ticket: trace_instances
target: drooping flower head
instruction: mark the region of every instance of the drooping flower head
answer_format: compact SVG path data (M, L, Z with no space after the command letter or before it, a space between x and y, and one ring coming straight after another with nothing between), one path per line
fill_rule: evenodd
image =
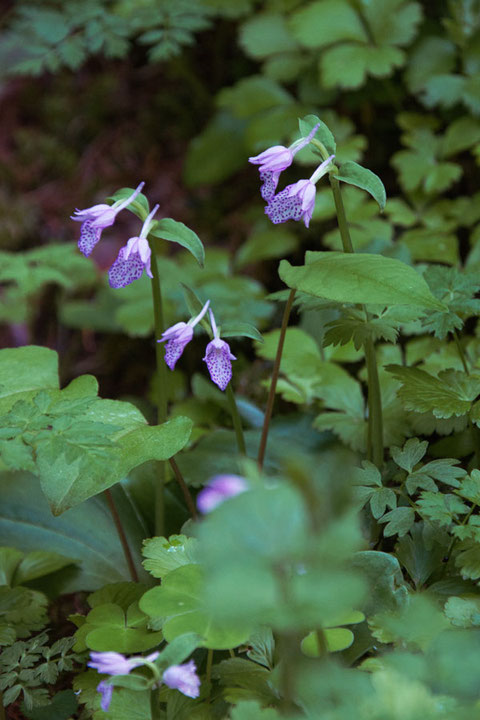
M196 666L194 661L190 660L189 662L184 664L171 666L165 670L162 677L162 681L169 687L173 689L177 689L186 696L193 698L199 697L200 691L200 679L196 673Z
M90 652L91 661L86 664L100 673L112 676L117 675L128 675L132 669L155 661L160 653L156 651L145 657L139 656L128 658L121 654L116 652ZM101 694L101 707L103 711L107 712L110 705L113 693L113 686L106 680L102 680L97 687L97 691Z
M99 204L83 210L76 209L74 215L70 216L72 220L82 223L78 245L81 252L87 257L89 256L100 239L102 230L106 227L111 226L114 222L117 214L133 202L133 201L142 190L145 183L141 182L135 190L129 197L122 201L118 201L111 206L106 204Z
M158 203L150 213L144 222L139 237L134 237L129 239L126 246L122 247L119 252L117 258L109 270L109 283L112 288L121 288L125 287L142 276L144 269L150 278L152 278L151 267L151 250L147 238L147 236L151 228L153 218L159 207Z
M179 322L172 326L162 333L162 337L156 342L166 342L165 349L165 361L168 367L173 370L177 361L181 356L186 345L190 342L193 337L193 329L195 325L199 323L207 311L210 301L208 300L203 307L201 311L198 315L187 322Z
M328 172L328 168L330 164L335 156L332 155L321 163L309 179L303 179L293 184L289 185L283 190L273 197L265 208L265 212L273 223L277 224L285 222L291 219L298 221L302 219L308 229L315 205L316 183L320 178Z
M212 311L209 309L210 320L214 336L213 340L207 344L205 355L203 359L206 363L212 381L223 391L225 390L232 377L232 367L231 360L237 359L231 352L228 343L220 339L219 334Z
M262 181L261 192L262 198L268 202L274 196L278 183L280 173L292 164L294 155L298 152L310 142L318 130L321 124L317 123L311 131L308 136L301 138L288 147L282 146L274 146L269 148L258 155L249 158L250 163L259 165L260 180Z
M205 514L211 511L227 499L248 490L248 486L245 478L237 475L218 475L213 477L197 496L197 506L200 512Z

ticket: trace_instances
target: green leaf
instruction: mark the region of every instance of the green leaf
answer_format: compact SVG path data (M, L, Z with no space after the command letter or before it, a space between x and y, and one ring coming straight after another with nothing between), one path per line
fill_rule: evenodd
M205 612L202 600L204 581L202 568L198 565L190 564L178 568L168 573L160 586L146 592L140 602L140 608L154 620L162 618L162 628L166 641L171 642L179 636L188 633L196 633L204 639L204 645L209 648L224 649L235 647L245 641L248 637L251 628L235 626L231 623L222 622Z
M321 631L324 635L327 649L328 652L337 652L345 649L351 646L354 640L354 635L351 630L344 628L329 628ZM318 642L318 637L316 632L310 632L301 642L301 649L303 653L309 657L320 657L323 653L323 649Z
M406 367L395 365L387 365L386 369L401 382L402 386L399 391L399 396L407 409L419 412L432 412L436 418L448 418L467 414L472 406L473 401L480 393L480 377L472 375L468 376L461 372L452 370L441 371L437 377L415 367Z
M336 154L336 145L334 137L332 133L325 123L322 121L315 115L306 115L303 119L299 119L299 128L302 136L306 137L311 131L315 125L320 125L315 135L315 139L323 143L325 147L330 154Z
M407 441L402 449L394 446L390 449L391 454L393 459L397 465L411 473L414 467L424 456L428 447L428 441L421 441L417 438L412 438Z
M162 632L153 632L147 629L147 616L138 610L138 603L134 602L125 613L120 606L110 603L95 606L88 614L84 623L76 633L77 642L74 648L78 651L82 650L85 644L89 649L102 652L113 651L124 653L142 652L159 645L163 638Z
M155 223L149 234L161 239L177 243L186 248L195 258L201 267L204 267L205 257L205 253L203 244L195 232L182 223L169 218L164 218Z
M54 351L44 347L32 346L15 348L0 349L0 413L6 413L20 397L24 399L31 397L40 390L47 389L55 389L59 388L58 373L58 356Z
M459 514L466 514L469 509L457 496L449 493L446 494L442 493L425 491L421 493L421 498L417 500L418 512L424 517L431 521L436 522L441 526L450 526L451 523L456 520Z
M335 177L339 180L355 186L368 192L377 202L381 210L385 209L386 199L386 195L385 188L380 178L371 171L352 161L343 162L340 168L340 172Z
M230 337L247 337L257 341L263 343L263 338L260 332L251 324L243 322L228 322L221 325L221 335L223 338Z
M216 183L225 179L245 165L246 153L243 140L245 121L234 117L228 113L224 112L216 116L198 136L191 142L186 159L184 175L187 186L196 186L209 183Z
M451 622L453 626L465 628L476 627L480 626L480 597L473 595L465 595L461 597L451 596L445 604L444 610L447 617Z
M359 42L366 41L367 37L364 28L358 15L347 0L318 0L306 6L301 8L293 13L290 20L290 29L299 43L308 48L317 48L333 44L339 41L347 40Z
M286 260L281 261L279 268L280 278L290 287L314 296L347 303L375 303L385 305L397 305L401 304L438 309L443 309L444 305L434 298L422 276L409 266L397 260L378 255L364 253L357 255L338 252L307 252L305 266L293 267Z
M31 711L22 710L29 720L67 720L73 716L78 709L78 704L73 690L62 690L55 694L50 704L43 707L36 707Z
M154 578L162 578L170 572L184 565L193 564L197 562L198 547L198 541L194 538L189 538L184 535L172 535L167 539L163 537L156 537L146 540L143 547L142 554L146 559L142 562L145 568Z
M263 58L275 53L285 53L296 49L297 44L288 29L285 19L283 15L270 12L261 12L248 19L240 28L239 41L240 44L248 56L255 58Z
M384 530L384 537L390 537L397 534L401 537L407 533L413 525L415 518L415 512L413 508L409 507L397 507L397 508L386 513L383 517L378 520L382 523L387 523Z
M395 68L403 65L405 60L405 53L396 47L386 46L369 46L362 44L342 44L328 49L322 53L320 64L323 83L328 88L334 88L339 86L345 88L358 88L363 84L369 74L378 77L385 77L391 74Z
M138 216L143 223L150 211L149 204L146 196L141 193L126 208ZM135 190L134 188L121 188L110 197L106 199L114 201L123 201L133 194Z
M69 593L81 590L93 590L107 583L115 583L130 577L128 568L109 509L103 495L93 498L57 517L53 517L40 489L38 479L27 473L0 473L0 493L2 497L2 512L0 518L0 544L16 547L27 553L42 550L49 554L53 546L63 557L75 559L75 566L63 570L59 578L52 576L46 578L49 591ZM140 576L148 578L140 564L139 547L147 532L140 523L137 515L121 487L111 489Z

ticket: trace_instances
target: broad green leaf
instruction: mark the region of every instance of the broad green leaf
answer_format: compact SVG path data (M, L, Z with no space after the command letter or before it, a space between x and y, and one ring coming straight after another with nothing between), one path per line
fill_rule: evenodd
M337 652L345 649L351 646L354 640L354 635L351 630L344 628L331 628L322 630L328 652ZM301 641L301 649L303 653L309 657L320 657L323 653L323 649L319 644L316 632L311 632Z
M339 180L360 188L368 192L377 202L381 210L385 209L386 199L386 195L385 188L380 178L371 171L352 161L347 161L341 165L339 173L334 176Z
M195 258L201 267L204 267L205 257L205 253L203 244L195 232L182 223L169 218L163 218L155 223L149 234L161 239L177 243L188 250Z
M308 48L319 48L345 40L363 42L367 40L365 30L358 15L347 0L319 0L302 7L293 13L290 20L290 27L291 31L300 44Z
M222 112L214 118L200 134L191 143L186 157L184 173L186 184L192 187L204 184L220 182L245 165L246 154L243 137L245 125L245 120L236 118L227 112Z
M145 559L143 562L145 568L154 578L162 578L170 572L181 566L192 564L198 562L198 541L194 538L189 538L184 535L172 535L168 539L163 537L156 537L145 540L142 552Z
M28 553L22 558L15 571L13 582L14 585L21 585L54 572L72 564L72 560L61 555L55 552L49 551L36 550Z
M115 526L105 499L101 496L93 498L57 517L53 517L40 489L38 479L28 473L0 473L0 493L2 497L2 512L0 518L0 543L18 548L26 553L42 551L50 553L52 548L64 557L74 559L76 565L62 570L61 574L46 577L49 591L68 593L84 590L93 590L108 583L115 583L130 578L129 572ZM140 577L148 580L148 575L143 571L139 549L147 531L141 524L137 514L121 487L111 489Z
M133 603L125 613L120 606L111 603L97 606L88 613L85 622L75 634L78 639L75 649L81 650L84 642L89 649L102 652L113 651L124 653L142 652L157 646L163 639L162 632L153 632L147 629L147 617L139 611L137 603Z
M480 597L476 595L465 595L460 597L453 596L448 599L444 607L445 613L447 617L455 627L469 628L470 627L478 627L480 624Z
M281 261L279 268L279 276L288 286L314 296L347 303L375 303L385 305L409 305L443 310L444 305L432 295L423 277L411 267L397 260L378 255L364 253L357 255L338 252L307 252L305 266L293 267L286 260Z
M161 586L148 591L140 601L140 608L155 621L161 618L163 632L166 640L170 642L179 636L188 633L196 633L202 637L207 648L224 649L235 647L246 640L250 632L250 628L236 626L232 623L220 622L205 611L202 599L204 584L203 569L198 565L190 564L178 568L168 573L164 579Z
M30 346L15 348L0 349L0 414L8 411L18 399L30 397L40 390L47 389L55 389L59 388L58 373L58 357L56 352L44 347Z
M364 551L355 553L352 562L353 567L364 575L370 589L367 602L364 611L368 617L376 613L384 611L395 611L404 606L407 601L408 594L399 563L395 556L387 553L375 551Z
M228 322L221 325L221 335L223 338L230 337L247 337L262 343L263 342L263 338L261 334L254 326L244 322Z
M288 29L285 19L283 15L270 12L258 13L247 20L240 28L239 42L246 54L254 58L263 58L275 53L285 53L296 49L297 44Z
M251 75L240 80L233 86L222 89L217 97L217 105L221 108L230 110L234 117L241 119L248 118L252 115L278 106L292 103L293 98L282 86L269 78L259 75Z
M358 88L364 83L368 75L372 75L376 77L385 77L391 74L395 68L403 65L406 57L403 51L395 47L382 45L377 47L359 43L342 44L329 48L323 52L320 60L321 76L325 87L330 88L340 87L347 88Z

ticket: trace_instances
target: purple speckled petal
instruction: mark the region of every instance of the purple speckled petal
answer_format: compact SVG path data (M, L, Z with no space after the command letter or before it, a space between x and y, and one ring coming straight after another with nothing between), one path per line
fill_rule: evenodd
M78 247L85 257L89 256L100 239L101 235L101 228L93 226L91 220L87 220L82 223L81 227L80 238L78 242Z
M190 342L191 338L188 338L181 340L173 338L167 342L165 346L165 354L164 358L166 363L168 367L172 370L174 369L176 363L181 356L183 352L186 345Z
M144 269L144 265L138 253L132 253L126 261L124 258L125 252L125 248L121 248L116 260L109 270L109 283L112 288L123 288L141 277Z
M276 189L278 184L280 173L274 172L264 171L266 172L260 172L260 179L263 183L260 189L261 195L264 200L268 202L274 197Z
M231 359L236 359L232 355L228 343L219 339L215 339L207 345L205 357L203 358L206 363L212 381L223 391L225 390L232 377L232 368Z
M273 224L277 224L285 222L291 219L296 221L301 220L303 212L302 207L302 199L297 195L289 195L289 189L294 186L288 186L274 197L265 208L265 212L269 217Z

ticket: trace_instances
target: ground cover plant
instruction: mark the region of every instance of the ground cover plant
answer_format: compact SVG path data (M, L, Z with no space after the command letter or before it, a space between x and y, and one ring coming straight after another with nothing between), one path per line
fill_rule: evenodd
M27 720L440 720L480 718L480 297L480 189L480 3L476 0L422 3L411 0L175 0L16 1L2 11L0 27L0 88L2 108L0 213L0 489L0 719Z

